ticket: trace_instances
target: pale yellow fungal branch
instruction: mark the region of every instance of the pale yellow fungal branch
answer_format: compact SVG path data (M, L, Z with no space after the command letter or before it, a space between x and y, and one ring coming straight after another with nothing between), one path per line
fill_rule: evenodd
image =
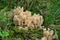
M37 14L35 14L32 16L30 11L22 11L24 10L22 6L22 8L18 7L19 8L14 9L14 19L13 17L14 24L20 28L28 28L29 29L40 28L43 23L43 17L41 15Z

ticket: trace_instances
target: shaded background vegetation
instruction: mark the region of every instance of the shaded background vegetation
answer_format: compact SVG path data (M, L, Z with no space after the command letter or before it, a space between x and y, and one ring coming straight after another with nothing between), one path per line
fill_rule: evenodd
M16 36L15 35L19 35L20 34L15 34L15 31L13 30L14 26L13 21L11 17L11 16L12 11L10 10L12 10L19 6L25 8L23 9L28 10L32 12L32 14L37 13L37 14L41 14L44 18L44 23L42 24L46 27L50 27L51 25L55 25L55 29L56 29L58 33L57 33L59 36L60 39L60 0L0 0L0 29L2 32L3 34L3 32L6 33L7 33L6 35L4 34L6 36L8 34L9 36L10 35L12 37ZM11 32L9 34L7 32L5 32L6 31ZM25 36L21 37L22 38ZM37 31L37 33L38 33L38 32ZM33 33L32 32L32 34L33 34ZM25 35L25 34L24 33L24 35ZM19 37L20 36L18 36L18 37ZM4 38L4 37L3 36L3 38ZM12 40L13 40L13 39L12 38ZM14 34L14 35L13 35L13 34Z

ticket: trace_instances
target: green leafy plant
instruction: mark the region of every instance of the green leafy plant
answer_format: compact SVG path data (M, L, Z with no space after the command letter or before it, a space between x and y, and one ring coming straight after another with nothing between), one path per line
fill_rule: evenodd
M9 36L9 33L5 31L1 31L3 32L0 32L0 36L2 37L6 37Z

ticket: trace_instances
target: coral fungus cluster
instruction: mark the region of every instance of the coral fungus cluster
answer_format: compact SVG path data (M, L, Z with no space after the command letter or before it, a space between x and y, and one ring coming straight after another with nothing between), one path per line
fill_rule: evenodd
M29 11L24 11L22 6L22 8L18 7L19 8L14 9L14 16L13 20L16 26L19 26L21 28L27 28L31 29L36 28L40 28L43 22L43 17L41 15L37 14L31 15L31 12Z
M41 28L42 27L43 21L43 17L41 15L37 14L31 15L31 12L29 11L24 11L22 6L22 8L18 7L19 8L14 9L14 15L13 19L14 23L17 27L17 28L22 29L32 29L36 28L34 29ZM54 33L54 31L49 29L49 27L47 31L46 28L42 28L43 30L43 38L42 36L41 40L53 40L55 36Z
M47 28L43 29L43 38L42 36L41 40L51 40L55 39L54 31L49 29L49 27L47 31L46 29Z

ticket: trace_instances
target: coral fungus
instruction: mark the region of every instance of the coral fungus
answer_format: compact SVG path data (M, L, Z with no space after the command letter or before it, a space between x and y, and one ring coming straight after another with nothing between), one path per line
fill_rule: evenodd
M55 38L54 31L49 29L49 27L47 31L46 29L47 28L43 29L43 38L42 36L41 40L53 40Z
M19 8L14 9L14 16L13 20L15 25L23 28L28 27L30 29L36 28L40 28L43 23L43 17L41 15L37 14L31 15L31 12L29 11L23 11L23 6L22 8L18 7Z

